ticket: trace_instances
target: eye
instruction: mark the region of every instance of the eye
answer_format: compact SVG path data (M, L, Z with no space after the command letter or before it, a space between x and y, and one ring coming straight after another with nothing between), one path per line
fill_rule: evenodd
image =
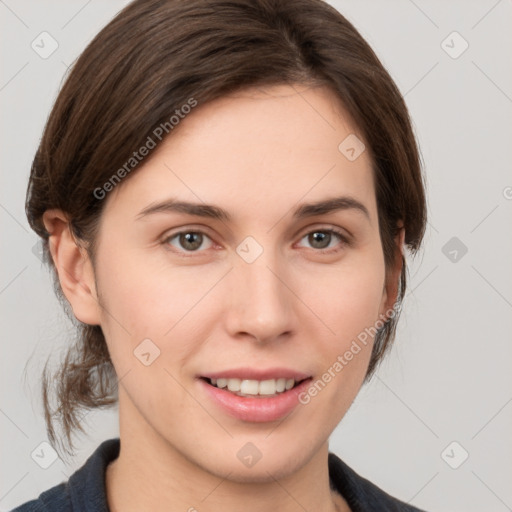
M307 238L308 243L310 243L314 249L319 249L320 251L328 253L340 251L344 246L349 245L349 240L342 232L331 228L329 229L317 229L308 233L302 237L302 240ZM337 238L342 243L331 247L331 242L336 241Z
M213 244L211 239L205 232L198 230L185 230L167 236L163 241L163 245L170 245L176 248L177 252L186 253L200 252L201 249L211 248ZM311 246L319 252L331 253L340 251L345 246L350 245L350 240L342 232L335 229L330 228L328 229L317 229L310 232L303 236L300 240L307 239ZM204 246L205 240L210 240L210 245ZM330 245L334 241L335 243L338 238L338 244Z
M197 252L203 246L203 242L207 239L212 240L204 232L200 231L194 231L190 230L188 231L183 231L173 234L169 236L164 240L164 244L168 244L176 247L172 241L176 239L176 243L180 245L177 247L180 251L189 252Z

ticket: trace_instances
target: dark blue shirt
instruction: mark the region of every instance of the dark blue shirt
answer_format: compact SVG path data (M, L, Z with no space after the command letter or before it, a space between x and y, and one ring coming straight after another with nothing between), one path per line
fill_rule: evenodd
M38 498L27 502L15 508L10 512L109 512L106 496L105 479L105 472L109 463L118 457L120 448L120 438L114 438L102 442L81 468L75 471L67 481L57 485L40 494ZM421 510L394 498L369 481L361 477L333 453L329 453L328 458L330 484L331 488L343 496L353 512L422 512Z

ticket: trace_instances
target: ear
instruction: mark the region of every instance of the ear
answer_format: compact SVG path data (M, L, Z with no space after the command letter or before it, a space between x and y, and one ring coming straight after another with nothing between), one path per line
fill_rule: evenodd
M384 318L390 316L385 313L391 311L398 298L399 290L399 281L403 264L402 259L404 255L404 248L405 230L403 226L403 222L398 223L399 230L395 238L395 258L393 267L388 270L387 277L383 292L383 298L381 303L380 318Z
M85 249L79 246L70 228L68 218L62 210L56 209L48 209L43 215L43 220L46 230L50 233L49 244L51 254L58 276L63 293L71 306L75 317L82 323L93 325L100 325L100 307L97 296L92 265Z

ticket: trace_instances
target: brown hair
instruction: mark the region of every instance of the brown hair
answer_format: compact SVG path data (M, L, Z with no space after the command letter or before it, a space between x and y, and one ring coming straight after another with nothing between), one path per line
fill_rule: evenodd
M48 234L41 218L46 209L59 208L68 214L72 231L78 242L83 242L94 265L96 228L104 203L94 192L111 179L114 170L122 167L154 131L155 127L167 122L173 113L192 98L203 104L243 88L286 84L325 85L335 93L359 129L372 158L381 240L387 270L393 263L398 220L403 222L406 245L413 254L419 249L425 231L426 205L420 158L407 109L401 94L373 51L351 23L332 7L320 0L135 0L123 9L92 41L77 60L65 82L49 117L33 163L27 192L26 213L32 229L42 238L44 255L53 275L55 290L77 327L77 336L52 380L45 364L42 376L43 403L49 441L56 447L54 420L58 420L68 446L73 447L71 436L75 429L83 431L79 414L85 410L117 403L117 381L101 327L78 323L67 307L48 248ZM377 333L365 381L369 379L394 339L398 315L393 315ZM406 286L406 261L402 258L398 305L404 297ZM49 396L53 385L58 407L52 411Z

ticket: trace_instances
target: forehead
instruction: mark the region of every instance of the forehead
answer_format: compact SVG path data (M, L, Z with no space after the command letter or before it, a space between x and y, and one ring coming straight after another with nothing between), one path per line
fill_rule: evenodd
M182 119L179 124L154 150L147 162L142 162L134 173L112 192L109 203L132 211L171 196L191 201L226 205L226 209L241 215L254 216L255 209L276 216L299 201L311 201L344 194L354 196L366 204L370 212L375 209L372 163L367 150L351 161L339 148L348 137L362 137L336 96L328 88L281 85L262 89L250 89L198 106Z

